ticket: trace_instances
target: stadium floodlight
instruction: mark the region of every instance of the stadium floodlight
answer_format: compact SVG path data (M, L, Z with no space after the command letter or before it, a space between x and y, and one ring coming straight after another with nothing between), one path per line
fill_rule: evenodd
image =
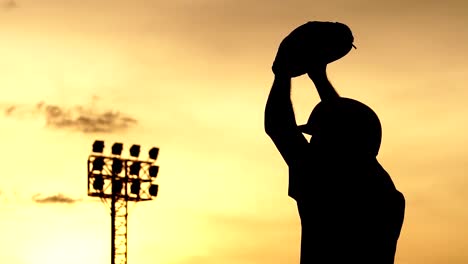
M93 160L92 165L93 166L92 169L94 171L102 171L105 163L104 161L104 157L97 157Z
M123 144L121 143L114 143L112 147L112 155L116 155L120 156L122 154Z
M130 169L129 174L132 175L139 176L140 168L141 170L141 163L139 162L134 162L130 165Z
M157 175L159 170L159 166L154 165L150 166L149 171L149 173L150 177L155 178Z
M113 159L112 168L112 173L115 174L120 174L122 170L123 167L122 160L118 159L119 158L115 158Z
M129 151L130 151L130 156L137 158L138 158L138 157L140 153L140 145L132 145Z
M102 176L98 175L99 176L95 176L93 184L93 189L100 191L104 190L103 189L104 184L104 180Z
M118 194L121 193L123 186L123 184L121 180L115 179L113 182L112 186L112 190L114 194Z
M140 158L141 146L136 144L125 146L120 142L107 143L111 149L110 151L104 149L105 140L95 140L92 146L92 152L88 157L87 161L88 179L87 184L88 196L97 197L107 205L109 205L111 214L111 264L127 264L127 228L128 206L130 202L152 201L158 194L159 189L155 178L159 172L159 166L156 166L156 159L158 158L159 148L153 146L148 152L149 157L144 157ZM129 153L123 153L124 148L129 150ZM129 157L122 157L127 154Z
M140 180L136 179L134 181L133 179L130 189L131 189L131 193L137 195L139 195L140 191L141 183L140 185Z
M158 185L156 184L152 184L149 189L149 191L150 195L156 197L158 193Z
M101 140L97 140L93 143L92 150L95 153L103 153L104 147L104 141Z
M153 160L156 160L158 156L159 152L159 148L155 147L154 147L150 149L149 154L149 158Z

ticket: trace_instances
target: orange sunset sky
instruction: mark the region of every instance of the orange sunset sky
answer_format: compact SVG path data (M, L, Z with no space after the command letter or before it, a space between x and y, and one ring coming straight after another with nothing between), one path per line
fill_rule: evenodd
M397 250L396 264L468 264L468 184L466 179L468 168L468 88L468 2L462 0L428 1L264 0L130 0L0 0L0 123L1 127L0 242L0 262L12 264L98 264L110 262L110 211L97 199L86 197L86 162L94 139L105 139L108 148L116 140L128 145L141 143L143 156L152 145L160 147L158 183L161 191L155 201L130 206L128 244L128 263L203 264L293 264L299 261L300 225L295 202L287 196L287 167L263 129L264 106L273 78L270 68L279 43L294 28L310 20L343 22L352 29L357 49L329 66L329 77L341 95L357 99L371 106L381 118L383 138L379 159L407 200L406 215ZM293 80L293 97L298 123L306 122L310 111L319 99L312 82L304 76ZM102 118L109 122L95 126L95 120Z

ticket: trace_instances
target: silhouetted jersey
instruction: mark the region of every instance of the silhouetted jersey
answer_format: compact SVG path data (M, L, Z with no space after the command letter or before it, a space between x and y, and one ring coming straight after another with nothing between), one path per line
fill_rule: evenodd
M289 165L289 195L297 201L302 227L301 258L301 264L324 263L354 263L393 264L395 251L403 220L405 203L403 195L396 189L390 177L375 158L359 158L352 155L345 157L337 157L336 153L331 153L323 150L316 146L313 139L299 160Z

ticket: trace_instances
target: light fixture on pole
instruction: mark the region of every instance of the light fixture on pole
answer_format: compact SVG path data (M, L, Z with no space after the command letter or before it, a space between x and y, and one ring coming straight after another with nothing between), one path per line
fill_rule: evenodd
M112 146L112 155L115 155L120 156L122 153L123 148L123 144L121 143L114 143Z
M123 163L121 159L115 158L114 158L112 162L112 173L115 174L120 174L122 171L123 167Z
M148 155L149 153L149 158L152 160L156 160L158 156L159 152L159 148L155 147L154 147L150 149Z
M158 185L153 182L159 171L159 167L154 164L159 152L159 148L152 148L149 152L150 160L139 160L138 157L140 153L140 145L132 145L129 150L131 158L122 158L123 143L113 143L110 155L103 155L104 145L104 141L100 140L96 140L93 144L92 153L88 158L88 195L94 197L98 197L107 204L110 199L111 213L111 264L127 264L127 230L128 202L137 202L154 200L158 193Z
M159 171L159 166L153 165L151 166L150 166L148 170L149 174L150 177L155 178L157 175Z
M141 167L141 163L137 161L138 162L134 162L130 165L129 170L129 175L139 176L140 171Z
M131 193L137 195L139 195L140 194L141 184L139 179L134 179L132 182L130 189L131 187Z
M97 140L93 143L92 150L95 153L103 153L104 145L104 141L101 140Z
M138 158L138 157L140 153L140 145L132 145L129 151L130 152L130 156L137 158Z
M149 189L149 194L154 197L156 197L158 194L159 186L156 184L152 184Z
M92 170L95 171L102 171L103 169L105 164L104 157L95 157L95 158L92 163Z

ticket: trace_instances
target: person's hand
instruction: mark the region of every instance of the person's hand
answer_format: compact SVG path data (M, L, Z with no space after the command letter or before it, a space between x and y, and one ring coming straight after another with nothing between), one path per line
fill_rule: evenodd
M283 41L280 45L274 61L272 66L272 70L276 77L290 78L298 76L302 74L298 72L297 66L292 59L291 49L289 48L289 44L287 41Z
M309 72L314 73L316 68L323 69L326 65L343 57L349 52L353 45L353 37L349 28L345 25L340 23L315 21L305 23L294 30L282 41L278 49L272 68L274 74L291 77L296 77Z
M285 38L283 40L279 46L272 68L273 73L278 76L286 76L290 78L299 76L305 74L307 71L304 63L308 61L304 57L308 55L304 53L304 46L308 43L303 39L307 37L306 30L307 30L306 25L309 24L304 24L293 31Z

